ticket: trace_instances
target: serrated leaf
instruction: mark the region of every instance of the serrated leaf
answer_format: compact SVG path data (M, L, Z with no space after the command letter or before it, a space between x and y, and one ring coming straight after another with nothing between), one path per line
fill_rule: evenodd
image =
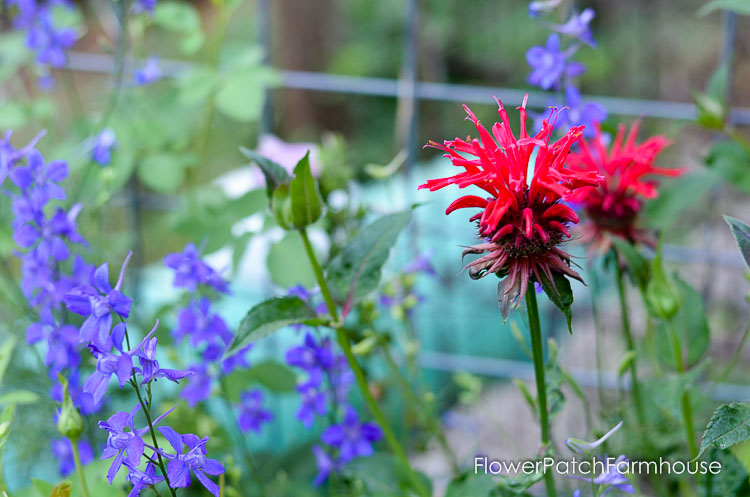
M750 226L735 218L727 216L724 216L725 221L728 223L742 255L749 268L750 266Z
M240 147L240 152L256 164L262 171L266 180L266 186L269 199L272 198L273 193L280 184L288 184L292 178L285 168L277 163L265 157L253 150L244 147Z
M572 334L572 311L571 307L573 303L573 295L571 285L567 277L557 272L553 272L553 281L549 281L547 277L543 277L541 283L544 291L548 297L564 314L570 334Z
M726 449L736 444L750 439L750 404L742 403L723 404L715 411L704 432L698 457L710 446L714 446L720 449Z
M345 313L359 299L377 288L381 278L382 267L387 259L390 251L402 230L408 225L412 211L408 210L382 217L360 231L329 264L327 270L327 278L333 297L339 302L345 304Z
M701 17L705 16L717 10L727 10L735 12L742 15L750 15L750 3L746 0L713 0L704 5L697 11L697 15Z
M309 226L319 219L322 213L323 200L318 190L315 179L312 175L310 168L309 157L309 150L308 153L299 161L294 170L295 177L291 181L289 189L291 204L291 221L293 226L297 228L303 228Z
M227 351L227 356L234 354L244 347L265 337L281 328L294 324L300 324L316 317L314 312L302 299L287 296L272 298L262 302L253 307L242 320L240 324L234 340Z

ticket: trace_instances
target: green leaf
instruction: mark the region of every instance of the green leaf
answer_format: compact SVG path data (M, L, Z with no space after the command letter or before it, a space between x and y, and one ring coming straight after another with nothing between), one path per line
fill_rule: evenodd
M243 319L240 324L234 340L227 351L227 355L232 355L244 347L265 337L281 328L294 324L301 324L316 317L314 311L302 300L296 297L275 297L262 302L252 308Z
M706 165L711 171L715 172L734 187L744 192L750 192L750 155L744 147L735 141L728 141L726 142L719 142L712 146L705 160Z
M618 253L622 255L627 263L627 271L634 285L638 286L641 290L645 290L647 284L649 279L649 263L642 255L634 245L625 240L618 237L611 237L614 246Z
M287 366L279 362L272 360L266 360L255 363L250 369L238 370L232 373L225 378L229 400L234 403L239 402L243 392L248 390L249 385L254 384L258 384L275 393L286 393L295 391L297 383L297 378L294 372Z
M746 0L712 0L698 9L697 14L700 17L705 16L717 10L727 10L735 12L742 15L750 15L750 3Z
M9 338L3 342L0 346L0 384L1 384L8 367L14 350L17 342L16 338Z
M706 362L685 373L677 374L678 373L664 375L664 376L644 381L645 389L648 395L648 397L657 409L677 420L681 419L681 402L683 393L694 385L700 375L705 368ZM692 396L693 404L696 400L696 395Z
M274 191L281 184L288 184L292 178L285 168L277 163L259 154L253 150L244 147L240 147L240 152L257 165L263 173L266 180L266 184L269 200L271 199Z
M39 399L38 395L33 392L26 390L15 390L0 395L0 405L5 404L31 404L36 403Z
M186 162L183 156L167 153L162 153L146 157L140 164L138 168L138 177L146 186L155 191L160 193L167 194L174 193L183 183L185 172Z
M573 303L573 295L571 285L567 277L562 274L557 272L553 272L553 282L549 281L547 277L543 277L541 283L544 291L552 302L562 311L565 316L570 335L572 332L572 311L571 307Z
M310 170L309 156L309 152L299 161L294 170L295 177L290 184L291 216L291 221L294 227L299 228L303 228L312 224L319 219L322 213L323 200L317 188L317 184Z
M706 479L705 483L706 493L703 497L741 497L749 494L750 490L750 485L748 482L748 472L740 461L729 451L712 448L707 457L708 461L718 461L721 465L721 472L717 475L706 475Z
M164 1L159 1L156 6L153 15L153 21L156 25L173 32L184 33L201 30L200 17L197 11L193 6L186 2Z
M715 411L704 432L698 457L710 446L714 446L720 449L726 449L736 444L750 439L750 404L744 403L733 403L722 405Z
M31 478L31 481L34 488L45 497L50 496L55 488L55 485L40 479Z
M750 227L741 221L732 217L724 216L725 221L728 223L737 243L741 253L748 267L750 267Z
M395 244L400 233L409 223L411 211L407 210L382 217L360 231L343 249L338 255L331 260L327 268L327 279L334 299L341 303L345 303L345 310L349 310L356 301L377 288L381 278L381 269L388 257L390 250Z
M497 486L493 478L489 475L480 471L479 473L466 473L461 475L450 482L443 497L485 497L491 495Z
M314 272L307 257L301 256L306 251L298 231L291 231L281 240L273 244L269 251L266 263L274 283L285 288L299 284L309 287L314 286L316 282Z
M229 74L216 94L216 106L228 118L241 122L253 122L258 120L261 114L265 98L266 89L277 81L275 73L262 66L242 69Z
M648 202L641 218L647 221L651 227L662 230L669 228L684 210L701 204L701 200L713 187L719 183L719 179L717 175L706 173L701 174L685 174L661 186L658 197Z
M178 102L188 105L203 103L209 98L217 86L219 80L217 72L213 69L205 66L197 66L174 81L178 90Z

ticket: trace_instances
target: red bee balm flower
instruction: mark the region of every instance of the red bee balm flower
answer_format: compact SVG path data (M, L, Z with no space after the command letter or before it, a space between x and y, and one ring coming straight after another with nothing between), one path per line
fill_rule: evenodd
M485 241L464 250L464 254L485 254L466 266L472 279L478 279L492 273L505 278L498 288L498 297L504 317L523 298L530 280L554 282L553 273L560 273L581 280L579 274L570 267L570 256L558 246L570 236L568 226L579 221L577 214L561 201L569 198L576 189L597 184L603 179L596 171L573 171L564 167L571 145L580 138L583 126L573 127L557 142L550 144L553 127L546 119L541 130L536 136L529 137L526 126L526 96L520 109L520 138L516 139L511 129L508 114L497 98L501 123L495 123L490 134L468 107L464 108L477 129L480 139L464 139L446 140L443 145L431 141L428 145L443 150L454 165L462 167L465 171L452 177L430 180L419 187L434 191L455 183L460 189L474 184L490 195L483 197L471 195L460 197L447 208L446 215L460 208L482 208L469 221L477 221L479 237ZM529 173L530 162L535 152L533 173Z
M651 137L639 144L635 143L641 122L635 122L626 136L625 126L621 125L609 152L597 123L594 139L582 140L577 153L571 153L568 159L569 166L576 171L600 173L606 178L601 187L580 189L572 196L572 200L583 204L588 220L583 227L582 241L590 243L593 250L604 252L610 249L611 243L610 235L618 236L632 243L641 243L655 248L656 241L648 232L636 226L638 217L643 205L643 198L649 199L657 196L658 181L643 178L656 175L679 176L683 169L669 169L654 167L653 163L660 151L672 142L661 135Z

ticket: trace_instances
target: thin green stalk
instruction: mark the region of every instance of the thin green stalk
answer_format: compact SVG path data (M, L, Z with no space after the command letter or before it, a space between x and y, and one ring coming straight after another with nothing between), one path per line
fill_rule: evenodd
M616 280L619 300L623 334L624 334L627 347L629 351L635 352L635 342L631 330L629 316L627 296L624 284L623 273L618 261L615 258L616 276ZM642 435L644 446L649 448L649 444L645 436L646 418L641 396L640 387L637 370L637 358L634 356L630 363L629 368L631 376L631 382L632 394L636 409L636 413L640 427L640 431Z
M541 442L544 450L546 450L550 443L550 437L549 418L547 404L546 388L541 328L536 295L535 283L530 280L525 298L529 324L532 352L537 390L537 401L541 431ZM546 490L548 497L556 497L556 492L553 473L545 471L544 476Z
M305 249L328 310L333 320L338 342L343 351L349 366L353 372L360 391L370 411L382 430L388 444L401 465L406 471L413 489L422 497L429 497L429 493L423 482L411 466L408 458L369 388L364 372L353 354L351 344L345 330L341 326L336 305L332 297L321 267L318 261L304 227L299 230Z
M589 262L587 266L589 278L592 290L590 293L592 313L594 321L595 333L595 357L597 373L597 395L599 402L599 407L601 413L606 405L604 397L603 378L602 348L601 343L604 332L598 302L598 295L600 290L599 285L598 276L593 265Z
M76 469L76 472L80 482L81 488L81 493L82 497L89 497L90 495L87 486L85 476L83 470L83 466L80 458L78 444L78 440L69 439L72 447L72 451Z
M414 390L402 373L395 361L387 345L382 343L381 346L387 364L397 379L405 394L411 401L416 411L424 415L426 425L436 438L441 448L450 462L453 473L457 475L461 471L458 462L447 441L442 425L436 417L432 408L426 405L421 397Z
M685 390L682 395L681 400L681 407L683 420L691 458L694 459L698 456L698 450L695 438L695 433L693 421L692 404L691 406L689 391ZM668 323L669 332L671 336L677 371L681 374L685 372L685 368L682 353L681 343L673 322L670 319Z

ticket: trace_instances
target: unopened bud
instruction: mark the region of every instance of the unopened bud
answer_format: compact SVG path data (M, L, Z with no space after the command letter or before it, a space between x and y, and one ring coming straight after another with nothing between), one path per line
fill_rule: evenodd
M59 375L63 388L63 395L64 393L62 408L58 418L57 426L59 433L74 442L78 439L83 432L85 427L85 423L83 418L75 407L69 392L67 379Z

